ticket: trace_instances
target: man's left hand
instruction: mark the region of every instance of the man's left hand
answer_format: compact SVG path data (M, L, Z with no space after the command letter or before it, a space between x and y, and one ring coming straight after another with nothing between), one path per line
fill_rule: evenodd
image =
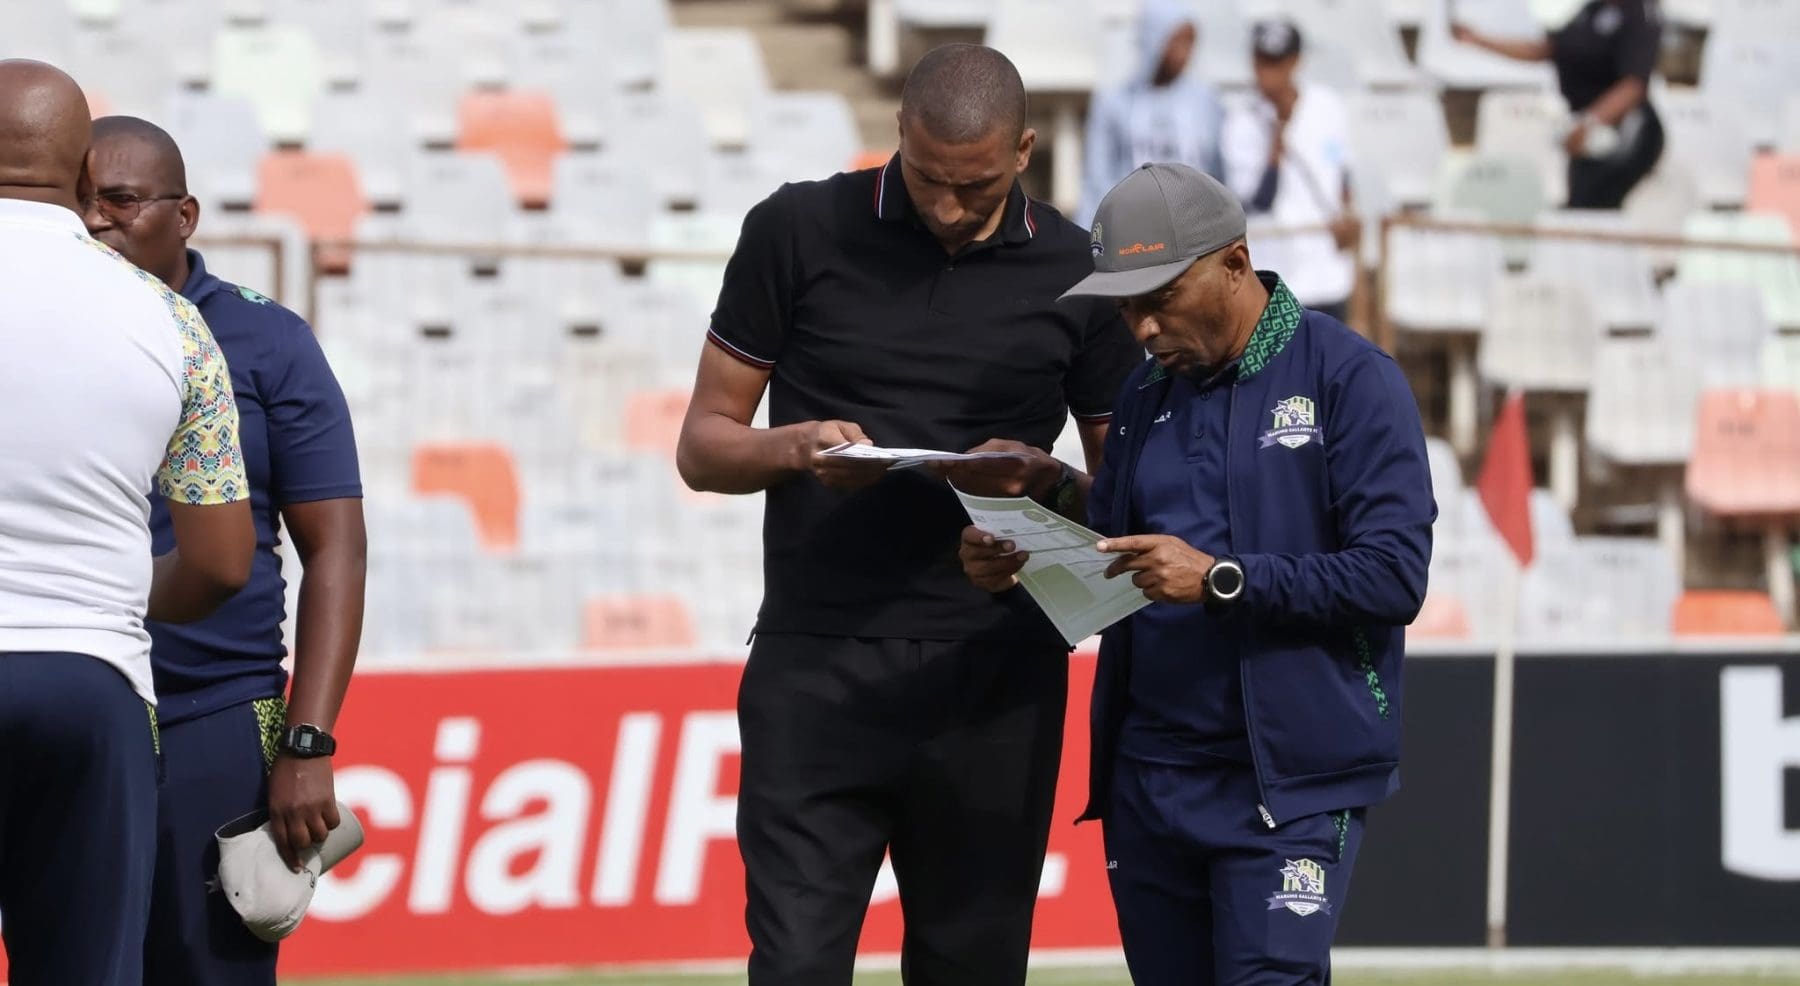
M1040 449L1012 440L992 439L968 451L972 453L995 452L1013 453L1019 457L994 458L945 463L939 471L959 490L976 496L1042 498L1056 483L1063 469L1060 462Z
M1345 212L1333 220L1329 225L1336 248L1340 251L1348 251L1356 245L1361 235L1362 224L1357 214Z
M1095 544L1100 552L1119 555L1104 573L1107 578L1113 578L1128 572L1133 572L1132 581L1151 601L1189 604L1204 602L1206 577L1215 559L1178 538L1167 535L1139 535L1107 539Z
M301 871L300 854L310 847L322 844L331 830L339 824L340 816L335 797L332 765L328 756L306 759L283 755L276 759L269 775L269 808L272 832L281 858L295 872Z
M1564 141L1564 148L1567 154L1574 158L1584 156L1588 127L1585 120L1579 120L1571 127Z

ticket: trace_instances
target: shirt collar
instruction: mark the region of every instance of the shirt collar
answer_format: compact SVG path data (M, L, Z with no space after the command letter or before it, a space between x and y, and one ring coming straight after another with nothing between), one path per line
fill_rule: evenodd
M875 184L875 215L883 221L918 221L903 179L900 156L897 151L878 171ZM1009 191L997 237L998 242L1010 245L1026 242L1034 238L1038 218L1033 203L1015 179Z
M207 271L202 255L196 250L188 249L186 255L190 270L186 281L179 293L196 306L223 287L224 283L221 279Z
M1236 367L1238 381L1248 380L1259 373L1286 347L1297 331L1305 310L1278 275L1269 271L1257 271L1257 276L1269 293L1269 298L1243 353L1219 373ZM1169 372L1159 363L1153 367L1140 389L1165 379Z
M0 198L0 222L25 225L34 225L86 235L87 231L82 219L79 215L64 206L27 200Z

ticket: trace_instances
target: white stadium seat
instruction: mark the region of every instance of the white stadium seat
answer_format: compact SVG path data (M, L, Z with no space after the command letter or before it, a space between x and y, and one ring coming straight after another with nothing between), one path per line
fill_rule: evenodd
M1800 328L1800 258L1791 251L1748 251L1723 248L1690 247L1681 252L1677 273L1684 283L1734 283L1750 285L1761 292L1764 316L1780 328ZM1737 242L1792 247L1795 237L1785 218L1774 214L1725 214L1701 212L1690 217L1683 230L1688 239Z
M1552 235L1535 238L1528 266L1534 272L1566 278L1584 287L1593 311L1606 328L1615 331L1647 330L1655 323L1662 304L1653 273L1654 260L1648 249L1630 243L1563 238ZM1606 210L1569 210L1547 213L1539 217L1538 226L1549 232L1597 232L1628 235L1640 229L1628 216Z
M360 186L366 198L373 204L397 205L404 197L405 171L417 145L408 127L404 110L398 102L382 98L366 91L328 92L315 104L306 146L311 151L344 153L354 161Z
M1655 102L1666 131L1665 160L1684 162L1694 173L1702 201L1709 206L1741 207L1745 197L1753 148L1743 108L1723 101L1703 91L1689 88L1669 88Z
M1428 0L1417 41L1417 62L1421 69L1447 87L1465 89L1504 87L1548 89L1554 84L1554 72L1548 64L1521 63L1453 40L1450 33L1451 7L1457 20L1493 37L1538 38L1544 33L1525 0L1439 0Z
M402 231L410 238L468 244L488 244L510 240L515 228L513 202L503 167L495 156L475 153L445 152L417 154L408 166L405 204L402 215Z
M1701 89L1705 95L1720 106L1768 107L1772 94L1791 94L1800 90L1800 47L1793 44L1793 35L1770 31L1754 25L1715 28L1706 39L1701 62ZM1755 146L1773 146L1780 135L1779 109L1770 106L1771 111L1748 113L1745 118L1749 136Z
M660 210L655 182L643 169L605 155L564 155L554 164L551 209L541 220L535 218L545 241L565 245L582 245L640 249L648 244L652 217Z
M1581 284L1548 274L1499 278L1495 283L1489 304L1489 322L1483 335L1478 364L1482 377L1500 386L1530 391L1585 392L1592 378L1596 349L1602 330Z
M1753 286L1745 283L1692 281L1680 277L1664 289L1662 318L1657 323L1656 332L1686 356L1689 370L1707 388L1754 387L1757 381L1764 345L1775 334L1766 316L1760 295Z
M707 136L713 145L723 147L745 147L750 141L752 104L770 88L759 45L747 29L685 28L672 31L663 41L663 78L671 90L698 108Z
M700 196L701 173L710 142L695 108L680 97L664 92L624 92L616 98L608 132L601 148L612 159L641 169L653 179L659 205L694 204Z
M189 190L208 207L248 207L254 200L258 163L270 145L261 130L255 108L246 99L181 90L169 99L167 113L160 122L182 149L187 166Z
M1568 115L1567 106L1556 93L1537 90L1489 90L1480 96L1477 113L1476 151L1482 155L1514 157L1532 162L1542 181L1546 203L1562 203L1567 197L1567 157L1558 138Z
M1520 628L1521 638L1534 644L1594 644L1653 641L1668 637L1673 606L1681 586L1673 557L1655 539L1583 537L1539 550L1521 585Z
M1691 456L1701 380L1694 370L1690 353L1657 335L1604 338L1598 347L1593 386L1589 394L1584 431L1588 448L1610 463L1631 466L1655 466L1683 464Z
M247 29L234 28L219 32L215 40L212 88L221 95L243 97L255 105L263 132L276 143L303 144L310 124L310 115L314 101L324 90L324 72L319 47L310 33L300 27L271 25Z
M830 91L806 92L768 92L761 95L751 106L751 147L756 156L770 163L788 180L823 178L848 169L862 144L851 105L843 95Z
M1351 93L1347 100L1351 121L1349 131L1353 154L1359 166L1373 167L1381 175L1393 200L1400 205L1423 205L1430 202L1449 146L1449 134L1441 101L1432 93L1416 90Z

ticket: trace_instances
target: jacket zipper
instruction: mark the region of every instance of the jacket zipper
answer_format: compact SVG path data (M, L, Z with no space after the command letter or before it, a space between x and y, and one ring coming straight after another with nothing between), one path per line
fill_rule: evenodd
M1267 797L1263 785L1263 771L1258 753L1254 726L1250 710L1252 702L1245 654L1239 653L1240 681L1244 704L1244 717L1249 748L1260 800L1255 807L1263 824L1271 830L1277 827L1276 821L1266 806ZM1226 433L1225 472L1228 478L1226 504L1228 529L1233 533L1233 542L1238 528L1233 507L1229 477L1234 475L1231 467L1232 449L1235 443L1234 427L1238 381L1234 379L1230 390Z

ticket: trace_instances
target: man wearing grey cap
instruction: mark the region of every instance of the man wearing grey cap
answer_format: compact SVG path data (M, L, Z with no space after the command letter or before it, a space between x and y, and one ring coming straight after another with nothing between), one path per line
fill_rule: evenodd
M1185 165L1150 164L1132 173L1105 196L1091 233L1096 270L1068 293L1117 298L1128 326L1152 355L1124 385L1087 505L1102 551L1118 555L1107 574L1131 577L1153 604L1104 632L1094 692L1089 817L1103 819L1109 876L1131 974L1140 983L1312 984L1329 982L1329 950L1363 832L1363 811L1397 790L1403 633L1425 596L1434 505L1416 402L1394 361L1334 318L1303 308L1278 275L1253 268L1239 199L1215 180ZM1008 592L1025 558L971 527L961 548L965 571L983 589Z

